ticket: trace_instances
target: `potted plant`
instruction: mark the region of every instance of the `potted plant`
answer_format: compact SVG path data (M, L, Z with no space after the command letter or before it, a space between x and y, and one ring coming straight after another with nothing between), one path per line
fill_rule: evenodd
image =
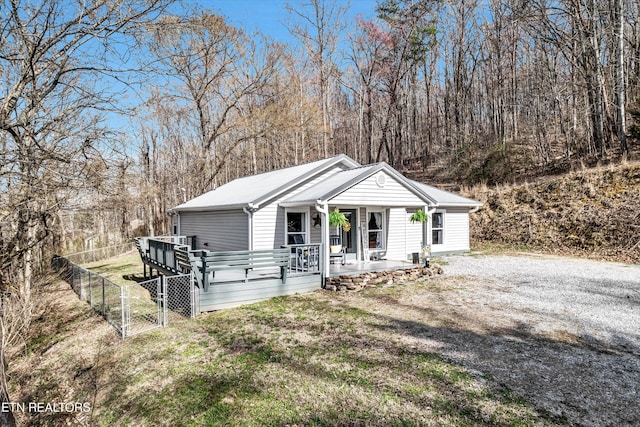
M330 226L335 226L339 234L339 227L346 231L350 231L351 225L346 216L336 207L329 215L329 222ZM341 243L336 245L330 245L330 249L331 253L339 253L342 248Z
M422 209L418 209L417 211L410 216L410 222L413 223L423 223L428 221L428 216Z

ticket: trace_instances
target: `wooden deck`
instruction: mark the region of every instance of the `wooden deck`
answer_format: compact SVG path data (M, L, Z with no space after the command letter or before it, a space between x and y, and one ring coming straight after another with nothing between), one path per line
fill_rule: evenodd
M192 250L184 244L187 239L179 236L147 237L135 239L143 263L146 278L146 267L168 276L192 272L198 291L197 305L199 313L247 304L274 297L314 291L322 287L322 277L318 259L319 247L310 248L308 244L303 248L285 248L262 251L244 251L214 252L203 250Z

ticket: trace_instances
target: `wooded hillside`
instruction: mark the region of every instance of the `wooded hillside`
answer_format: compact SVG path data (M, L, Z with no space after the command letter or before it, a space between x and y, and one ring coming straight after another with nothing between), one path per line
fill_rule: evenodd
M0 2L3 21L0 48L0 77L5 88L0 107L0 185L1 189L0 232L2 281L23 282L45 266L51 248L69 252L115 243L139 233L167 234L169 208L238 177L345 153L363 164L382 161L427 182L451 184L508 182L570 161L633 158L637 149L635 119L640 88L640 30L638 4L630 1L544 2L488 1L441 2L398 0L377 1L368 16L350 17L346 3L330 0L300 0L283 9L283 24L292 36L286 44L260 34L250 34L224 17L191 2L189 7L176 7L168 0L134 4L121 13L99 0L93 8L76 10L61 1L38 2L25 0Z
M574 172L562 176L545 179L533 184L503 185L490 188L486 186L476 186L466 191L468 195L482 201L484 205L479 212L471 215L471 237L478 243L504 243L516 248L521 247L554 254L572 255L634 263L640 262L640 163L636 162L623 165L597 168Z

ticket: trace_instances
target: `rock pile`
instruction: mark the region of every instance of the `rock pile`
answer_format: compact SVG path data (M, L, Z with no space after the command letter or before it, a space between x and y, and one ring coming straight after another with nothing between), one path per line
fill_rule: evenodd
M358 291L367 287L389 286L396 284L413 281L424 280L431 276L443 274L443 269L437 264L432 264L429 268L421 267L407 269L372 272L368 272L358 275L343 275L326 279L324 289L330 291Z

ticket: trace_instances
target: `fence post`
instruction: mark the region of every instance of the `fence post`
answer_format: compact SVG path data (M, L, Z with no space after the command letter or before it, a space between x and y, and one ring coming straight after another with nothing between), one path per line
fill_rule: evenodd
M195 287L194 283L195 279L193 271L190 271L189 276L190 289L191 309L191 318L195 318L197 314L196 311L196 300Z
M78 278L79 296L80 300L84 300L83 297L83 284L82 277L83 275L81 270L79 268L78 271Z
M105 280L103 276L102 278L102 297L101 312L106 319L105 304Z
M157 315L157 320L159 325L164 326L164 314L162 304L162 298L163 300L162 291L162 284L161 280L157 280L156 283L156 293Z
M163 289L163 296L162 300L163 308L163 327L167 327L168 325L168 293L167 276L163 275L162 274L159 278L161 281L161 285Z
M125 339L126 335L125 310L126 312L125 299L125 286L121 286L120 288L121 308L121 335L123 340Z
M88 271L88 276L89 284L88 289L89 287L89 301L90 307L94 308L93 307L92 296L92 273L89 269Z

